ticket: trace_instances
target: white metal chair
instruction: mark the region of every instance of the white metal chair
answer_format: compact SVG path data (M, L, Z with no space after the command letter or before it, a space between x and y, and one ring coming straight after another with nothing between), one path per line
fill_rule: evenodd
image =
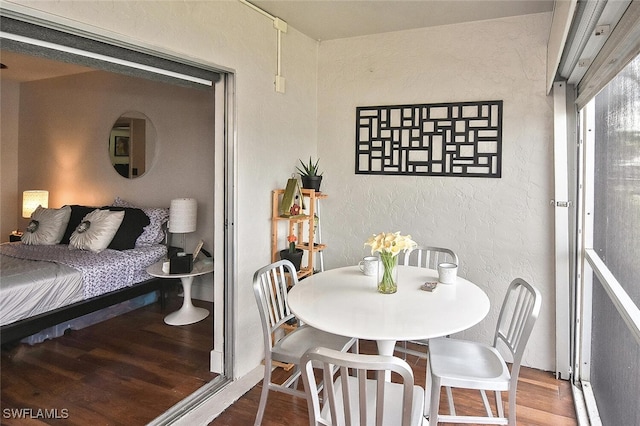
M261 424L265 409L269 390L273 390L305 398L305 391L296 389L300 375L300 359L308 349L320 346L328 347L340 351L345 351L353 347L357 351L357 339L327 333L306 325L301 325L288 332L284 330L286 324L295 318L289 308L287 301L287 294L288 282L292 285L297 285L297 276L293 264L287 260L281 260L257 270L253 279L253 288L262 324L265 355L263 387L255 424L257 426ZM272 383L271 376L274 361L294 365L295 369L287 380L283 384Z
M435 426L440 421L450 423L475 423L516 425L516 388L523 352L541 308L541 294L537 289L520 278L516 278L509 286L499 316L492 347L481 343L448 338L431 339L429 345L427 372L427 393L431 392L429 420L430 426ZM452 395L448 392L450 415L439 414L440 391L442 386L480 390L487 416L456 416ZM498 418L494 416L486 394L486 390L495 392ZM506 350L512 359L511 372L498 349ZM508 416L505 416L501 395L503 391L508 392Z
M424 388L414 385L413 373L406 361L392 356L353 354L320 347L308 351L301 360L301 366L307 397L310 426L414 426L421 425L423 421ZM321 409L313 367L322 364L325 401ZM400 374L401 383L393 383L384 379L386 370ZM356 369L357 376L349 375L349 369ZM372 372L373 378L368 378L368 372Z
M447 262L459 264L458 256L451 250L447 248L428 246L419 246L408 252L404 253L403 264L407 266L416 266L426 268L437 269L438 263Z
M444 262L454 263L459 266L459 260L457 255L451 250L446 248L429 246L420 246L409 252L404 253L403 262L404 266L414 266L432 269L437 269L438 264ZM427 358L426 349L419 351L411 349L407 347L407 341L397 343L395 350L405 354L410 354L425 359ZM412 343L424 346L428 346L428 340L410 341Z

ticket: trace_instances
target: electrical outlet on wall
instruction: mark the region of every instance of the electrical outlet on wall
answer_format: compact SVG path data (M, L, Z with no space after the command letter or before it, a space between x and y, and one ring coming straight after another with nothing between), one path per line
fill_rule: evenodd
M275 81L275 88L276 92L281 93L285 93L285 78L281 76L277 75L276 74Z

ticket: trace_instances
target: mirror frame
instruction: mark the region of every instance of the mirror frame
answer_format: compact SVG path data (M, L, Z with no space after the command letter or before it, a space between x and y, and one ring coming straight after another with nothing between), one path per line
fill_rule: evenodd
M126 111L117 118L111 127L108 144L108 153L110 162L115 171L121 176L128 179L135 179L144 175L151 169L156 155L156 146L157 136L154 124L148 116L138 111Z

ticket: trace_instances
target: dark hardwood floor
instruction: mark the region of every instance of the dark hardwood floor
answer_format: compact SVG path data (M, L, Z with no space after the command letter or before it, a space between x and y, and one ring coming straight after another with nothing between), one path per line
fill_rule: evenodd
M4 425L34 425L53 424L76 425L144 425L214 378L216 374L209 372L210 351L213 346L213 316L195 324L175 327L164 324L164 316L180 307L183 299L172 294L164 311L155 303L80 330L67 331L64 336L32 346L21 344L1 348L1 412L0 423ZM213 304L194 300L194 305L212 310ZM43 417L58 417L49 420Z
M568 425L577 425L569 381L555 380L553 373L527 368L521 368L517 393L517 425L563 426ZM306 400L277 392L270 392L262 426L276 426L309 425ZM208 426L238 426L253 425L262 387L261 382L211 422ZM483 415L484 409L478 392L453 389L456 409L458 414ZM425 381L425 361L408 354L407 359L413 369L416 383L424 387ZM371 342L361 342L359 350L363 353L376 353L375 344ZM283 380L289 375L279 368L274 373L274 380ZM441 407L448 407L444 391L441 400Z
M165 311L156 303L84 329L68 332L65 336L32 346L22 344L1 350L1 372L0 425L144 425L215 377L208 369L213 327L211 316L201 322L189 326L173 327L165 325L162 320L166 314L178 308L182 300L174 295ZM523 367L518 381L518 425L577 425L569 382L555 379L552 373ZM264 426L308 425L306 400L271 391L263 423ZM261 382L211 422L209 426L244 426L253 424L262 387ZM474 392L454 390L456 408L460 414L481 414L482 407L479 395ZM409 355L407 359L414 369L416 384L425 385L425 361ZM375 353L375 345L371 342L361 342L361 353ZM277 368L274 377L282 380L289 374ZM8 410L20 410L24 418L18 419ZM196 305L211 309L211 304L195 301ZM41 418L24 419L25 415ZM442 404L446 405L443 394Z

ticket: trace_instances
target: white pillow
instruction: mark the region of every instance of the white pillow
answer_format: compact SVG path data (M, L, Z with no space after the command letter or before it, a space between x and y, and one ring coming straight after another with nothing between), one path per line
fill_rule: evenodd
M124 211L113 211L96 209L85 216L70 237L70 247L75 249L88 250L98 253L107 248L114 237L123 220L125 213Z
M156 208L138 207L132 203L117 197L116 197L112 205L118 207L139 208L150 218L150 224L144 227L142 234L137 239L135 245L138 247L162 243L165 238L165 233L163 227L165 223L167 223L169 216L169 208Z
M31 220L27 228L22 237L22 243L32 245L53 245L57 244L61 241L70 218L71 212L71 208L67 206L57 209L49 209L38 206L31 216Z

